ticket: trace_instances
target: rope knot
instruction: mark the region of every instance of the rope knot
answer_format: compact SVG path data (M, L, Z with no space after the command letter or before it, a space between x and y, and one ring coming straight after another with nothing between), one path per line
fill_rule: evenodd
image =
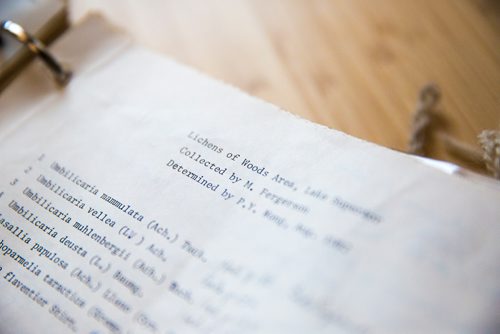
M433 115L432 112L439 100L441 95L439 88L434 84L428 84L422 88L419 94L418 102L413 117L411 133L409 143L409 153L425 156L425 147L430 127L431 127Z
M483 150L483 159L488 170L493 173L493 175L496 179L500 179L500 130L484 130L478 135L479 142Z

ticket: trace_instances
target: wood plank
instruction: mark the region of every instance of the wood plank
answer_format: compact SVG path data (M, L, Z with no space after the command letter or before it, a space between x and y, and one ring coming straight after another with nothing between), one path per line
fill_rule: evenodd
M78 15L91 7L104 9L117 24L126 28L141 42L182 62L308 119L382 145L405 151L411 117L419 89L428 82L436 82L442 88L443 96L441 107L447 133L473 145L481 129L500 127L500 7L495 0L403 0L355 0L351 1L307 0L204 0L153 0L146 2L110 0L106 2L78 1L74 5ZM446 151L440 141L434 141L431 157L461 163Z

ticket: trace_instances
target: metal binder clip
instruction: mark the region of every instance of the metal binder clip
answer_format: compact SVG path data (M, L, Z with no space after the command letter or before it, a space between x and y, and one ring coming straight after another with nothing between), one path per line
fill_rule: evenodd
M5 31L22 43L33 53L41 59L52 72L57 83L62 86L67 84L71 77L71 72L65 69L47 50L44 44L39 40L24 30L24 28L15 22L8 20L6 20L1 22L0 26L1 30Z

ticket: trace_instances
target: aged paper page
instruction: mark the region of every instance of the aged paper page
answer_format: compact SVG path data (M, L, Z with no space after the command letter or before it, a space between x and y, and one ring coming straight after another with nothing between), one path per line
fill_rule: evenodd
M75 67L75 78L65 90L58 91L45 82L35 65L0 96L0 289L0 333L373 333L491 333L499 329L500 259L500 191L436 171L406 156L299 119L272 106L136 46L103 26L99 18L92 18L58 42L56 53Z

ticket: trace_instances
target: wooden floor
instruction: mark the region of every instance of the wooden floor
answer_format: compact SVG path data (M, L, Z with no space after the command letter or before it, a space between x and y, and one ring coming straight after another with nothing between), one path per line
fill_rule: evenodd
M140 2L131 0L95 1L77 1L74 7L77 16L90 6L106 10L112 20L128 29L140 42L184 63L193 66L214 77L223 80L305 118L394 149L405 150L411 117L419 90L425 83L434 82L441 87L443 96L441 106L447 133L461 140L476 145L476 135L483 129L498 129L500 125L500 1L492 0L225 0L163 0ZM454 161L439 142L434 142L431 157Z

